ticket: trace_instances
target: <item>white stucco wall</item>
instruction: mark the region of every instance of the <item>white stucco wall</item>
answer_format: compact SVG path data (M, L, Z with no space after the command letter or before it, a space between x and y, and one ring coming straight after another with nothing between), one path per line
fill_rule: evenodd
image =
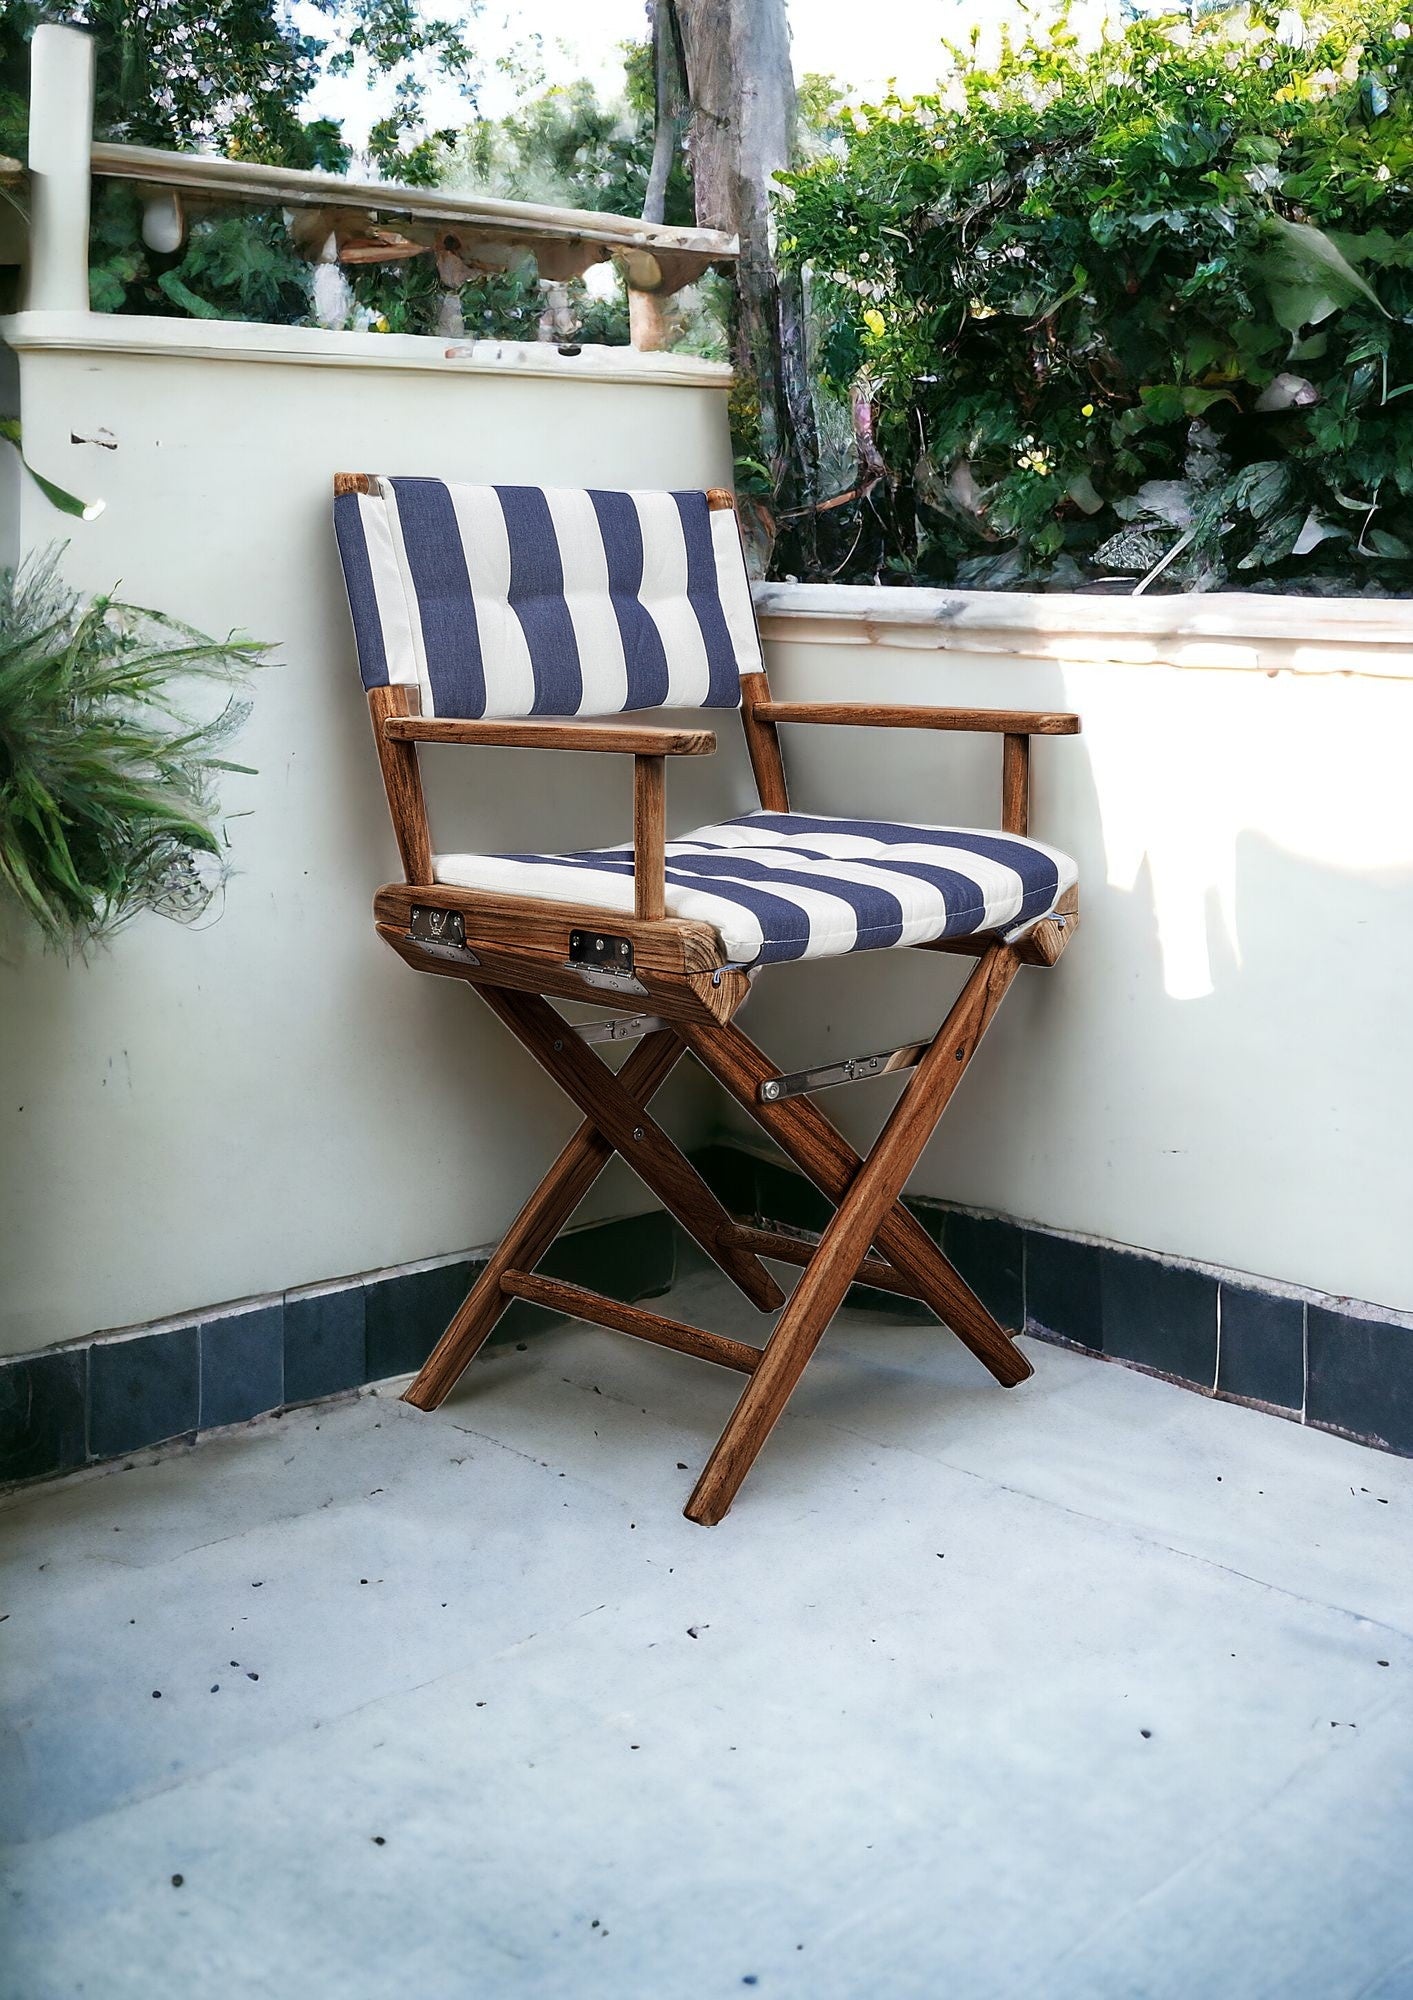
M225 784L233 878L220 919L194 931L143 918L87 966L67 966L8 934L0 972L0 1352L494 1240L573 1120L562 1100L467 994L411 974L373 939L368 900L397 869L351 647L327 510L332 471L387 467L512 481L719 484L730 478L723 372L668 356L567 357L512 348L448 362L441 342L43 314L10 320L28 451L40 470L107 506L95 523L66 522L27 483L0 472L0 545L34 549L67 537L66 572L80 588L121 590L215 632L241 626L278 646L236 754L259 774ZM1248 599L1084 600L776 588L762 597L769 666L780 695L1078 708L1085 734L1036 745L1034 829L1080 857L1084 925L1057 971L1023 975L913 1188L1045 1224L1406 1309L1413 1306L1413 1182L1405 1136L1413 1073L1406 1019L1413 978L1413 826L1403 769L1413 724L1413 622L1403 606ZM618 761L446 750L427 759L436 825L462 843L599 842L627 833L630 777ZM785 741L797 805L995 825L1000 745L932 735L790 730ZM932 1026L966 963L912 953L769 972L744 1023L785 1065L887 1045ZM669 822L679 829L752 802L745 759L728 720L719 755L670 772ZM662 1103L684 1144L731 1122L719 1099L683 1070ZM896 1085L831 1093L828 1108L864 1140ZM631 1213L651 1200L624 1171L606 1177L588 1214Z
M910 1187L1059 1228L1406 1309L1413 1305L1413 1176L1407 1130L1413 1095L1413 824L1406 767L1413 726L1413 606L1238 598L1094 600L772 587L760 596L773 690L780 697L1077 709L1084 734L1035 743L1032 830L1080 859L1082 929L1055 971L1023 973ZM1000 740L796 727L782 733L795 806L995 826L999 803ZM874 1049L927 1032L970 962L903 953L780 970L761 982L747 1025L787 1066ZM894 1084L832 1091L826 1106L858 1139L871 1135Z
M232 754L259 772L223 785L233 875L220 919L194 931L143 917L87 965L67 965L10 935L0 967L0 1352L495 1240L573 1122L564 1102L467 992L409 972L372 933L370 894L398 872L353 653L330 523L330 478L335 469L382 469L512 481L655 486L729 482L724 368L671 357L509 348L448 362L442 341L29 313L2 328L19 357L25 448L39 470L106 508L92 524L61 518L28 482L12 485L7 537L30 550L68 538L64 572L82 590L112 589L220 634L239 626L280 649L253 687L254 715ZM445 750L428 758L437 827L467 845L623 839L631 828L629 760ZM729 725L720 756L671 773L672 811L697 818L749 802L746 760ZM654 1204L625 1170L599 1184L596 1213L626 1213ZM669 1121L702 1126L685 1070L661 1100Z

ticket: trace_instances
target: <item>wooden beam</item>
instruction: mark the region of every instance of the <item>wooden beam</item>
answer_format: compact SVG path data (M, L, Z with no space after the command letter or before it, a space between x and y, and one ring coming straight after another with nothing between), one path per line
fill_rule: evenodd
M437 1409L488 1337L508 1303L500 1285L503 1274L516 1265L531 1267L544 1255L613 1154L613 1146L591 1119L584 1119L520 1211L402 1400L424 1410ZM630 1054L616 1080L636 1104L647 1104L685 1051L683 1045L670 1031L646 1037Z
M503 721L411 716L391 718L385 726L388 738L397 741L607 752L653 757L712 754L718 744L714 731L549 720Z
M665 860L666 814L665 759L661 756L634 756L634 915L638 921L655 921L665 917Z
M956 1089L1019 966L1009 948L998 944L978 963L885 1124L876 1143L852 1179L763 1351L762 1357L710 1457L685 1510L689 1519L711 1526L724 1516L862 1263L874 1236L894 1208L911 1170Z
M747 1344L637 1307L616 1302L577 1285L513 1269L504 1273L499 1281L502 1293L586 1322L614 1330L748 1374L758 1366L762 1351Z
M710 229L669 226L629 217L389 183L355 181L311 171L97 140L92 146L91 162L94 175L133 180L156 187L199 191L222 200L285 207L343 207L474 226L476 233L505 235L517 241L566 240L676 253L699 261L702 268L736 259L739 247L735 235Z
M858 727L893 727L947 731L986 732L1033 735L1071 735L1080 733L1080 717L1072 713L854 703L812 703L766 701L756 704L755 713L759 720L775 723L829 724Z
M1003 737L1002 831L1023 836L1029 831L1030 737L1025 734L1007 732Z
M386 794L406 881L414 885L431 885L433 878L428 820L415 743L388 737L387 728L389 721L415 717L420 698L418 689L401 684L370 688L368 702Z
M759 1261L730 1241L735 1222L667 1134L624 1090L616 1076L541 998L508 989L482 985L477 988L485 1002L587 1117L610 1139L624 1160L759 1311L775 1311L783 1302L784 1293Z
M771 706L768 676L762 671L742 676L742 723L748 752L762 809L774 813L788 813L789 797L781 749L775 724L762 713Z

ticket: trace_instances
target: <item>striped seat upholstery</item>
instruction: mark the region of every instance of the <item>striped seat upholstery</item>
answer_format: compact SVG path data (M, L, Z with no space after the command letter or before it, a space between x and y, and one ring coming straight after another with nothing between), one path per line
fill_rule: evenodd
M745 966L926 942L942 938L1017 930L1046 916L1078 877L1071 859L1034 839L961 828L757 811L666 843L666 905L669 916L702 921L718 931L728 961ZM634 905L632 845L576 853L503 855L445 854L434 857L434 878L445 884L632 913Z
M376 478L369 492L344 492L335 500L335 522L365 687L402 683L420 688L422 715L466 719L598 715L648 708L738 707L740 675L761 669L761 658L738 529L731 509L711 510L704 492L628 492L453 484L435 478Z

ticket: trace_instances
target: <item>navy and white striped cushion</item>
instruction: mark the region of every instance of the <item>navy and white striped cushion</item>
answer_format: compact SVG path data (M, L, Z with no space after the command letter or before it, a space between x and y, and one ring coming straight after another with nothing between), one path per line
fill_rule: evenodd
M738 707L740 674L761 669L761 655L737 525L731 509L711 510L703 492L625 492L453 484L431 478L377 478L374 492L341 494L335 501L335 522L365 687L394 683L419 686L422 715L458 718L605 715L637 708Z
M786 813L755 812L667 842L666 905L670 916L706 922L719 933L729 962L745 965L916 944L941 938L1012 930L1044 917L1078 877L1073 860L1036 840L978 830ZM449 854L434 857L434 879L445 884L586 905L631 915L634 906L632 846L575 853L492 856Z

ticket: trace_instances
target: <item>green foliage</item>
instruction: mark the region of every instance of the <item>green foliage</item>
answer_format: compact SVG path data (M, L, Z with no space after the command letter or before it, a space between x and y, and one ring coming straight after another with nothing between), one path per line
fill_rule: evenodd
M52 559L19 575L0 575L0 890L16 902L52 947L80 952L143 909L189 921L206 909L220 879L214 774L245 769L215 754L244 718L245 707L229 698L214 721L195 722L178 702L171 685L177 677L228 685L255 664L260 650L249 641L216 642L158 615L104 598L84 605L59 582Z
M1288 17L1263 4L1137 21L1086 49L1062 18L1048 35L1005 46L992 69L962 51L937 94L860 109L845 123L842 144L788 176L781 217L783 255L810 270L824 386L863 402L886 476L834 519L854 546L847 573L998 587L1135 577L1163 562L1165 585L1413 591L1413 252L1413 39L1401 0L1330 0L1292 36Z
M642 79L636 74L651 57L647 43L624 45L626 95L604 102L589 80L549 88L529 98L504 119L478 121L463 132L443 174L443 185L465 185L510 198L633 216L642 212L652 154L654 126L649 73L644 100ZM691 185L679 154L668 181L665 221L690 226L694 219Z
M173 150L212 149L228 157L340 173L352 155L335 121L301 117L302 106L322 74L357 74L392 90L393 108L371 131L368 151L383 175L415 184L434 185L451 131L427 131L422 111L430 77L453 77L473 102L478 60L467 37L481 0L464 0L445 17L431 15L411 0L313 0L329 31L326 39L299 31L284 0L11 0L0 11L0 151L23 156L27 142L29 39L39 22L58 18L87 25L96 43L95 131L101 137ZM290 322L308 315L309 267L290 244L278 216L250 212L197 223L178 258L152 253L140 241L140 205L132 188L104 181L94 210L92 299L97 310Z

